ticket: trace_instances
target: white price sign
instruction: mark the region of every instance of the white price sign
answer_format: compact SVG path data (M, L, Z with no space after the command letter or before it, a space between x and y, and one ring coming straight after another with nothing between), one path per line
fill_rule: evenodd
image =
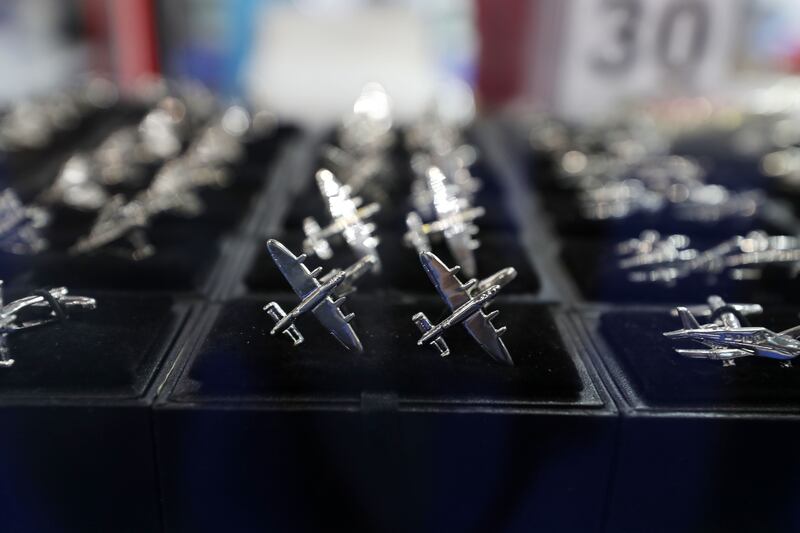
M563 33L560 37L562 48L555 79L554 104L557 111L571 118L582 119L600 116L612 109L617 102L644 96L673 96L685 94L704 94L723 86L729 77L736 48L736 37L740 23L742 0L573 0L565 4Z

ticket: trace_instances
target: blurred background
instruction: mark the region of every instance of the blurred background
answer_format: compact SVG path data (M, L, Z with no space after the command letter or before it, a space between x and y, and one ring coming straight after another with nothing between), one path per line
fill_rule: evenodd
M399 120L418 114L436 97L458 111L472 87L481 110L537 108L574 120L596 120L631 102L703 97L736 104L749 101L782 78L800 72L800 3L792 0L672 0L649 2L642 0L440 0L432 3L420 0L3 0L0 4L0 67L3 73L0 103L47 92L70 83L79 73L92 72L111 77L124 89L133 87L142 76L154 74L201 81L224 98L268 106L303 124L328 124L350 109L354 96L367 81L379 81L393 97Z

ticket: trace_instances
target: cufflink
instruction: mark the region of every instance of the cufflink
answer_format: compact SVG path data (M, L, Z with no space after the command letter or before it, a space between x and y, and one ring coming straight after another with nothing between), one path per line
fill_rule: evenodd
M437 167L431 167L426 171L424 179L430 195L434 220L424 224L422 218L418 213L412 212L406 218L407 230L404 239L407 245L414 247L417 253L430 252L430 236L438 236L443 238L452 256L468 276L475 276L477 268L474 252L481 244L473 237L480 231L474 221L485 214L483 207L472 207L467 200L458 194L458 188L449 182L444 173Z
M351 196L350 188L340 183L331 171L322 168L316 174L317 185L327 204L331 222L323 228L316 220L310 217L303 221L303 228L306 237L303 244L305 254L314 254L323 259L329 259L334 256L329 240L334 237L341 236L358 258L372 256L377 260L372 264L376 272L381 268L377 251L379 240L374 234L376 228L375 224L365 221L380 210L380 206L375 202L364 206L362 198Z
M31 255L39 253L47 248L48 243L41 235L41 230L49 221L49 215L45 210L37 207L24 206L16 194L11 188L0 191L0 250L17 255Z
M442 321L434 325L423 312L413 315L412 320L422 333L422 337L418 341L418 345L429 343L436 347L442 357L449 355L450 351L442 335L448 329L461 323L473 339L497 362L508 365L513 365L513 360L501 339L506 327L495 328L491 321L500 313L496 310L487 314L483 311L499 293L502 288L516 277L516 271L512 268L506 268L480 282L473 278L463 284L458 278L459 267L448 268L437 256L429 252L425 252L419 255L423 268L439 294L449 307L451 314Z
M303 342L304 338L295 324L296 320L310 311L323 326L348 350L359 352L364 351L361 342L350 324L354 316L353 312L345 316L340 309L345 300L345 295L354 290L355 282L366 273L373 270L377 260L373 255L366 255L346 270L334 270L319 278L322 267L309 271L304 262L307 256L303 254L296 256L277 240L272 239L267 242L267 248L272 259L301 301L294 309L287 313L274 301L267 304L264 309L275 322L270 334L282 333L288 336L296 346Z
M63 287L46 290L34 291L31 295L6 304L3 298L3 282L0 280L0 367L11 367L15 361L10 356L6 337L11 333L67 319L71 312L92 310L96 309L96 302L94 298L68 295L68 290Z
M134 260L141 260L152 256L156 251L147 238L146 231L149 221L149 214L145 206L136 201L128 201L120 194L111 199L99 213L95 222L87 235L79 239L69 250L70 255L79 255L91 253L107 247L110 252Z
M706 305L675 308L671 313L681 319L682 329L662 333L670 339L691 341L706 347L699 349L690 349L676 348L676 352L684 357L720 361L726 366L734 366L736 359L744 357L757 357L778 360L784 368L791 366L791 361L800 354L800 325L781 332L775 332L763 327L752 327L746 316L763 312L759 304L746 304L726 303L720 296L709 296ZM708 322L701 325L695 316L708 317Z

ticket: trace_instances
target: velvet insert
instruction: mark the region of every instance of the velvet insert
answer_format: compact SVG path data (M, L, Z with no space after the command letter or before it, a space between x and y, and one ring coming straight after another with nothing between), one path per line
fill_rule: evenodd
M223 306L209 333L197 350L176 392L176 399L184 401L213 397L232 400L253 399L355 399L370 391L397 393L400 399L430 399L434 401L472 400L481 401L574 401L580 396L583 385L573 358L563 343L550 306L499 301L492 307L501 311L494 324L509 326L503 339L516 363L513 367L497 364L473 341L462 327L455 326L444 336L451 349L451 356L442 359L433 346L417 346L421 334L411 321L412 315L421 310L433 321L439 321L448 315L445 304L439 300L406 298L388 302L377 302L372 298L349 297L345 307L357 315L352 324L366 349L362 355L348 352L310 315L304 316L296 323L306 341L295 348L284 335L269 336L273 322L262 309L268 301L251 298L234 301ZM277 301L288 313L298 300L284 298Z
M70 291L76 295L96 297L98 307L93 311L74 312L67 320L9 334L8 347L15 364L9 368L0 369L0 398L29 397L48 399L59 397L87 397L110 396L127 398L141 395L171 343L180 318L171 298ZM24 295L9 290L5 301L10 301Z
M792 408L800 402L800 366L782 368L778 361L752 357L737 359L735 367L723 367L719 361L689 359L677 354L673 348L703 348L699 344L688 341L675 341L662 336L663 332L680 329L682 322L665 311L615 311L602 314L599 323L600 332L612 350L612 355L623 367L635 390L648 406L702 408L706 409L743 407L778 408ZM777 332L800 324L797 310L783 309L765 309L766 314L749 316L753 326L763 326Z
M800 279L792 276L788 267L777 265L769 266L763 270L761 279L749 280L732 279L728 272L717 274L697 273L677 280L672 284L629 281L630 271L621 269L618 265L620 258L614 253L614 246L618 241L604 243L585 240L567 240L563 245L561 255L564 265L585 300L618 303L704 303L709 294L717 294L730 301L753 301L765 304L776 304L800 302ZM707 249L728 237L723 237L718 240L692 239L692 244L700 249Z

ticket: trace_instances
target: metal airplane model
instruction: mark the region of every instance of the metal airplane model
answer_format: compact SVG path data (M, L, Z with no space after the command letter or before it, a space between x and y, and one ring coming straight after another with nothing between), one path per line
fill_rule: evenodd
M473 338L494 360L507 365L513 365L513 360L500 337L507 330L504 326L497 330L491 322L500 312L496 310L486 314L482 311L498 294L504 286L516 277L516 271L512 268L506 268L480 282L474 278L463 284L456 276L461 267L448 268L434 253L424 252L419 255L423 268L440 295L447 303L453 313L439 324L433 325L423 312L415 314L411 319L423 333L417 344L431 343L438 349L442 357L449 355L450 351L442 336L446 329L461 323Z
M145 231L149 221L149 216L146 209L139 202L127 202L123 196L119 195L112 198L100 212L88 235L78 240L69 250L70 254L77 255L90 253L111 245L119 244L124 256L129 257L134 260L140 260L150 257L155 253L155 249L149 241Z
M353 313L344 316L340 308L345 300L344 293L352 290L354 280L367 272L376 260L374 256L365 256L345 271L332 271L322 278L317 279L323 268L319 267L310 272L303 263L307 256L303 254L296 256L277 240L271 239L266 243L269 253L278 268L301 300L299 304L287 314L276 301L270 302L263 308L276 323L270 334L283 333L289 337L296 346L303 342L304 338L295 325L295 321L302 315L310 311L325 328L349 351L363 352L362 344L349 323L354 317Z
M363 200L359 197L351 197L351 191L349 187L340 183L331 171L323 168L316 173L316 180L321 193L327 202L332 221L328 226L322 228L316 220L310 217L303 220L303 227L306 238L303 244L305 253L314 254L323 259L329 259L334 255L328 239L340 234L358 257L372 256L376 258L373 268L377 271L380 267L377 251L379 240L374 234L375 225L364 221L380 211L380 206L375 202L362 207Z
M701 250L690 247L690 238L684 235L661 236L657 231L646 230L638 237L617 244L616 252L619 257L618 266L627 271L629 280L635 282L663 282L671 284L681 278L700 273L714 275L725 273L732 279L759 279L766 267L775 266L787 268L789 278L800 275L800 239L787 235L769 235L762 231L754 231L743 236L735 235L707 249Z
M10 367L15 363L14 359L10 358L7 343L8 334L14 332L38 326L65 319L70 311L79 310L92 310L96 308L96 302L93 298L77 296L68 296L68 290L63 287L51 289L47 291L41 291L7 304L4 303L3 294L3 283L0 279L0 367ZM21 320L21 313L38 313L27 320ZM43 311L47 312L42 316Z
M757 304L728 304L720 296L709 296L707 305L688 307L678 307L673 310L673 315L679 316L683 325L682 329L663 333L664 336L674 339L688 339L707 346L707 349L675 349L679 354L687 357L722 361L724 366L733 366L737 358L752 356L779 360L783 366L791 366L791 360L800 355L800 326L776 333L763 327L753 327L748 324L745 316L762 312L762 307ZM709 322L702 325L698 323L695 314L709 317Z
M428 169L426 179L432 195L433 206L436 220L424 225L419 215L412 213L406 219L408 230L405 237L406 242L416 248L419 253L430 251L430 235L441 234L444 238L451 255L469 277L476 275L477 267L474 252L479 246L479 242L473 237L480 231L474 221L486 213L482 207L470 207L468 201L454 193L446 183L447 178L439 168L434 166Z
M47 248L48 242L40 235L40 231L49 221L49 216L43 209L23 205L16 193L10 189L0 190L0 250L18 255L29 255L38 253Z

